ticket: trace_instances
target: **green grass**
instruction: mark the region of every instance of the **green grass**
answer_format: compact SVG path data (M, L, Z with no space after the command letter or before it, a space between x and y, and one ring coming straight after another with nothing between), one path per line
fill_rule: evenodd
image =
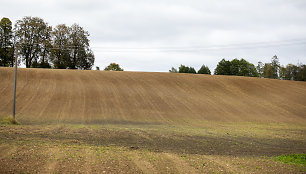
M11 125L20 125L20 124L17 120L12 118L13 117L8 117L4 118L0 120L0 124Z
M283 155L276 157L276 159L284 163L299 164L304 165L302 166L306 166L306 154L292 154L288 155Z

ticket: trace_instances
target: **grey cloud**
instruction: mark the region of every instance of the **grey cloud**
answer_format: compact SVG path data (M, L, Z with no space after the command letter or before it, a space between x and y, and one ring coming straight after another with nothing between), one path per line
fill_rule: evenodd
M306 39L306 0L231 0L188 0L91 0L87 1L73 0L47 0L43 1L35 0L24 1L20 0L4 0L0 8L0 15L8 17L14 21L28 15L41 17L53 26L63 23L69 24L78 23L91 34L90 41L96 56L96 65L103 66L113 61L122 62L126 70L157 71L166 71L170 68L181 63L191 66L200 66L207 63L212 70L221 58L244 58L254 63L258 61L268 62L275 53L280 57L281 64L302 62L306 63L305 44L300 44L288 46L247 49L243 48L223 49L185 52L165 52L158 50L147 52L136 51L130 52L112 52L124 48L140 48L145 47L149 48L170 47L181 48L192 47L205 47L213 45L244 44L244 43L278 41L294 39ZM101 47L112 47L111 52Z

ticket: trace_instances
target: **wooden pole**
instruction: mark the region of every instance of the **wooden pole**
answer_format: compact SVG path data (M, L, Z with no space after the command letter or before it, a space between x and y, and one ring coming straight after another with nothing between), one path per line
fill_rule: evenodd
M15 116L16 100L16 93L17 77L17 64L18 60L17 62L18 56L18 52L16 47L18 46L15 45L14 55L15 59L15 71L14 75L15 73L14 78L14 91L13 106L13 118L15 121Z

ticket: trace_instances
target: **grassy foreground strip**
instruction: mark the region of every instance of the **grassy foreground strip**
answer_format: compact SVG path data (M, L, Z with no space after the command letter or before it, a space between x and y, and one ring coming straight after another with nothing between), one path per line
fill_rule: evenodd
M197 124L146 124L118 123L94 125L84 124L57 124L43 125L39 124L31 125L0 125L0 173L301 173L305 171L304 165L289 165L270 158L284 154L304 154L306 150L305 145L306 141L305 134L305 125L288 124L238 123L214 122L197 122Z
M0 119L0 126L1 124L4 125L20 125L20 123L16 120L11 117L5 117L7 118Z
M288 155L283 155L276 157L276 159L284 163L300 164L306 166L306 154L292 154Z

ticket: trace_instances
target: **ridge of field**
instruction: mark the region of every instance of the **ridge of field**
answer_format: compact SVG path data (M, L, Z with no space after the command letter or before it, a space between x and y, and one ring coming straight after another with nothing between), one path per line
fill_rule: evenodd
M124 123L169 123L173 122L206 121L276 122L291 123L306 123L306 83L302 82L232 76L225 76L171 73L145 72L121 72L39 69L30 69L18 68L16 117L24 123L44 122L83 123L113 123L117 122ZM8 116L12 113L14 68L0 68L0 117Z

